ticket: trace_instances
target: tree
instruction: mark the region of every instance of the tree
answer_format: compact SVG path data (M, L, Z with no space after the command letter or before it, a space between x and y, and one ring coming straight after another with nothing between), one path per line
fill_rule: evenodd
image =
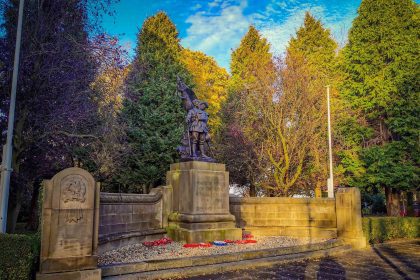
M122 115L127 124L127 135L131 153L120 172L119 181L125 190L139 192L148 192L150 188L165 183L165 174L170 164L174 162L177 158L176 148L180 143L184 129L185 113L176 89L177 75L189 84L190 79L189 74L180 61L181 48L176 27L165 13L160 12L155 15L146 19L138 35L138 44L135 57L127 83L127 93L124 101Z
M344 51L344 62L343 67L346 75L342 87L343 95L353 107L361 111L367 119L367 127L371 132L368 138L363 141L363 149L361 153L369 180L365 180L364 187L368 189L373 188L384 188L387 199L387 210L389 215L399 213L398 202L392 210L391 201L394 193L398 201L398 193L408 188L417 186L419 182L419 143L418 139L419 123L417 119L419 115L419 89L418 85L419 65L418 41L419 35L419 10L417 4L410 0L395 1L379 1L367 0L362 2L349 33L349 42Z
M291 38L286 55L286 68L283 73L283 82L285 86L284 90L287 91L291 89L295 94L299 95L306 107L306 111L301 111L298 108L298 115L303 116L305 113L309 118L306 122L301 124L300 129L305 130L310 134L311 140L303 146L308 149L305 158L302 162L302 174L297 178L296 183L302 189L312 190L316 188L320 189L326 182L328 170L327 122L327 111L325 90L325 86L334 83L336 72L334 68L336 55L337 44L331 37L330 31L324 28L321 22L313 17L309 12L306 12L303 26L297 31L296 36ZM299 103L295 102L289 106L298 106ZM290 69L292 73L288 73ZM301 73L300 78L298 73Z
M269 52L270 46L266 39L261 36L254 26L250 26L248 32L242 39L238 48L232 52L231 63L231 70L232 74L228 90L228 97L222 112L223 127L218 139L220 159L227 163L231 176L231 183L239 185L243 187L249 188L249 194L255 197L258 183L265 176L264 171L265 159L261 157L261 138L263 135L259 133L260 122L258 109L253 101L258 98L267 87L271 87L275 77L274 65L272 59L272 54Z
M316 139L319 127L319 108L313 105L317 103L317 97L311 90L312 77L309 68L305 67L305 60L303 55L299 56L294 55L293 60L289 60L286 66L281 60L277 60L278 72L278 77L274 87L269 90L264 91L264 95L260 95L253 102L260 113L260 132L263 136L261 152L268 160L266 167L266 178L260 182L260 186L272 196L290 196L297 193L301 193L308 189L305 181L305 171L310 175L313 170L307 170L311 167L311 149Z
M190 49L183 49L181 55L181 60L192 76L195 86L194 90L198 99L206 101L210 104L207 110L210 116L209 125L212 134L217 132L220 128L221 122L219 114L222 103L226 100L229 75L225 69L218 66L214 58L208 56L201 52L189 50Z
M125 82L129 73L128 58L127 52L121 46L117 38L104 34L100 34L92 39L92 43L96 60L95 64L99 67L94 80L90 85L93 91L93 99L97 107L98 121L98 129L96 133L99 136L89 146L85 146L84 149L79 149L79 156L82 160L85 168L89 170L101 184L102 190L111 191L116 191L116 184L115 180L118 170L124 159L129 153L125 131L126 126L121 117L122 102L125 88Z
M88 20L88 8L92 5L100 6L104 1L89 2L82 0L56 0L54 1L28 1L25 6L21 57L17 96L16 121L14 132L11 186L8 228L12 232L22 205L31 213L36 206L39 184L42 179L51 177L59 170L76 164L76 150L85 146L98 136L94 133L97 127L97 107L92 97L92 92L89 86L95 76L96 68L90 41L88 35L88 31L95 32L91 24L97 17L94 15ZM10 85L15 43L18 1L5 1L1 2L4 19L0 53L4 64L1 70L1 76L6 77L1 88L0 104L3 112L7 112L10 95ZM1 122L2 133L7 122ZM33 196L31 204L27 203Z

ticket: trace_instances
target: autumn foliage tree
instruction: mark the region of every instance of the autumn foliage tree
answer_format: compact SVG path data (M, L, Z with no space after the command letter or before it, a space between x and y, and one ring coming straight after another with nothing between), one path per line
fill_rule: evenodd
M261 157L261 138L264 137L259 131L260 124L259 113L254 102L264 91L271 87L274 80L275 73L269 44L266 39L262 37L258 31L254 26L250 26L249 30L242 39L239 47L232 52L231 61L231 77L228 90L228 97L226 102L222 111L223 128L219 137L219 144L220 159L226 163L229 169L231 176L231 182L249 189L249 195L255 196L257 191L257 186L264 176L264 169L265 159Z
M301 173L295 181L295 187L309 191L326 184L328 163L327 128L326 85L330 85L334 89L333 85L335 77L335 61L337 44L331 37L330 31L322 26L322 23L307 12L305 15L303 26L298 29L296 36L291 39L287 49L285 61L286 65L282 72L283 93L286 99L288 94L297 95L293 98L299 98L294 102L290 103L286 106L298 106L297 111L288 114L284 113L283 117L287 119L293 116L299 116L299 124L297 129L304 131L310 137L302 147L304 151L303 160L299 163L297 171L301 169Z
M88 146L82 151L81 157L85 168L89 170L101 184L102 190L111 191L116 191L116 177L120 166L129 152L125 131L126 125L121 117L121 113L124 93L126 84L125 84L130 68L128 64L128 54L121 46L117 38L104 34L100 34L92 40L94 55L98 69L94 79L90 86L93 92L93 100L97 107L98 123L98 127L96 132L98 137Z
M294 194L305 192L309 188L305 185L301 186L298 182L304 180L305 170L310 163L310 155L314 139L319 129L319 114L315 105L318 97L311 92L311 77L309 69L304 67L304 57L300 56L288 61L287 65L278 60L278 80L283 81L278 86L266 91L253 101L259 109L261 130L263 136L261 152L267 159L266 170L266 177L258 184L271 196L290 196Z

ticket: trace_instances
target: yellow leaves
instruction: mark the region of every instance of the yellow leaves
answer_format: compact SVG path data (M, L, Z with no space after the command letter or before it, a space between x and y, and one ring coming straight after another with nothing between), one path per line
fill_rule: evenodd
M114 115L121 110L123 97L123 93L125 81L127 76L129 72L129 66L122 69L114 67L108 67L98 74L91 87L96 93L95 97L97 102L99 106L99 112L103 114L105 110L112 113Z
M227 87L229 75L225 69L218 66L215 60L201 52L196 51L192 51L188 49L183 49L180 57L181 61L193 77L193 81L195 85L194 90L197 96L197 98L208 102L210 107L207 110L210 116L209 121L209 125L212 130L219 130L221 123L220 117L218 115L221 108L221 104L226 100L227 94Z

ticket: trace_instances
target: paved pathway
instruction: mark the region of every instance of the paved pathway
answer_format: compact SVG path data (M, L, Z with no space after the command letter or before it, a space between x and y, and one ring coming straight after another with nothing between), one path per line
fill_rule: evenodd
M420 239L410 241L394 242L378 245L365 250L356 250L340 255L318 259L280 264L272 267L254 269L252 270L242 270L218 274L185 278L191 280L235 280L262 279L266 280L273 279L362 279L370 280L391 279L405 279L420 280Z

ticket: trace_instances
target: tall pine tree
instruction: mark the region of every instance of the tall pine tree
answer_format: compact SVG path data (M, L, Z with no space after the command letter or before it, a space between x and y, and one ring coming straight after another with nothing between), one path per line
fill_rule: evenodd
M317 78L327 79L334 75L334 69L337 47L337 43L332 39L330 30L324 28L320 20L318 20L312 16L309 12L305 12L304 24L298 30L295 37L292 37L289 43L287 50L288 57L292 56L296 51L303 55L308 66L315 69L317 73Z
M420 126L418 120L420 110L419 87L418 83L420 58L418 44L420 32L419 9L414 1L408 0L365 0L361 4L349 34L349 42L344 51L344 70L346 75L343 85L343 94L354 107L361 110L367 118L368 126L373 132L370 138L365 140L363 144L365 148L362 154L366 169L365 188L385 188L388 203L387 208L389 215L395 215L399 213L398 198L398 193L402 190L418 186L419 182L419 142L418 133ZM397 203L392 207L391 200Z
M119 181L126 191L141 192L148 192L153 187L164 184L165 174L169 167L177 158L176 148L179 144L184 130L184 123L185 111L181 104L181 100L177 93L177 75L188 83L190 80L189 75L180 60L181 47L177 29L165 13L160 12L155 15L146 19L138 35L138 44L132 70L128 79L126 99L124 103L123 116L127 123L128 128L127 132L131 153L121 171Z

